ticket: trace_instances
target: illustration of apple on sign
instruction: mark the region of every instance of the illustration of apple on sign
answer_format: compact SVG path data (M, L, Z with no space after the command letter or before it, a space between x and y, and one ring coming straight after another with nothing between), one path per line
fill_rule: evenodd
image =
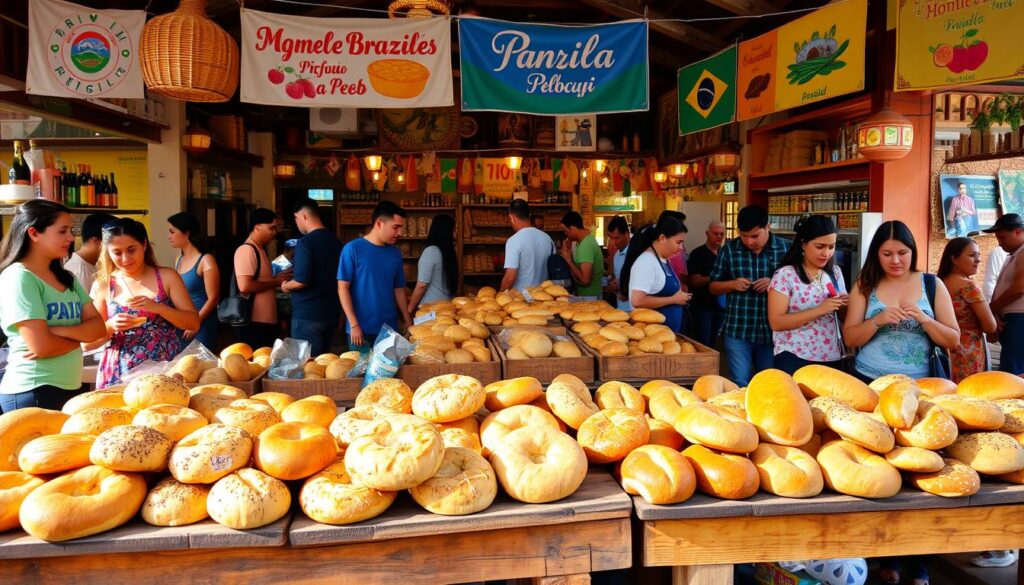
M973 71L977 69L984 63L988 56L988 45L985 41L975 39L979 31L975 29L968 29L960 38L960 44L953 46L946 44L940 44L928 49L932 53L934 66L945 67L953 73L958 74L964 71Z

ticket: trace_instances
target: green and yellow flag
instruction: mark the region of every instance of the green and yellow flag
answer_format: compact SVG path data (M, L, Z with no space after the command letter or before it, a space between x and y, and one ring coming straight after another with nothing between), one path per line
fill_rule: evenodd
M697 132L730 123L735 120L736 106L737 49L734 45L706 59L681 68L677 73L679 121L679 135Z

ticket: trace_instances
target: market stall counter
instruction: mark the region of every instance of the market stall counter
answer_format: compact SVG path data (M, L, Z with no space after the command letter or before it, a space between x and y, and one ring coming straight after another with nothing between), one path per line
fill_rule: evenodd
M733 565L741 563L856 557L935 554L1024 547L1024 527L1019 520L1024 512L1024 486L999 483L983 483L979 492L969 497L945 498L906 487L893 497L875 500L828 493L804 500L780 497L762 493L741 501L724 500L697 494L682 504L653 506L640 497L634 497L635 512L642 525L640 556L645 566L673 566L673 583L689 585L733 584Z

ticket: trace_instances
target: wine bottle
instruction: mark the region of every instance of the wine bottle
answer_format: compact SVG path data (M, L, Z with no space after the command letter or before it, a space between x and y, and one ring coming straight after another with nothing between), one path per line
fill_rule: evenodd
M97 206L97 201L94 178L91 173L91 165L85 165L85 171L88 199L88 206L93 207Z
M110 203L112 208L118 208L118 190L115 179L113 171L110 175L110 191L111 199Z
M27 164L24 159L23 152L23 143L20 141L14 141L13 145L14 151L14 155L11 168L8 173L9 177L9 183L19 185L31 185L31 175Z

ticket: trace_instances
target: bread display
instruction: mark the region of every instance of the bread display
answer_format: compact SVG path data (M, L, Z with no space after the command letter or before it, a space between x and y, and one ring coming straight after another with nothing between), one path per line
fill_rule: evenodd
M34 489L21 503L19 518L22 528L32 536L52 542L60 542L104 532L128 522L137 513L147 494L146 482L141 474L115 471L96 465L90 465L64 474Z
M198 354L185 355L173 363L165 374L186 384L223 384L249 382L261 376L270 365L271 348L265 347L254 350L246 343L235 343L223 349L218 358L205 354L206 358Z
M628 494L639 495L652 504L664 505L684 502L692 496L696 488L696 479L693 468L688 459L675 449L661 445L649 444L637 448L628 454L623 461L620 470L622 487Z

